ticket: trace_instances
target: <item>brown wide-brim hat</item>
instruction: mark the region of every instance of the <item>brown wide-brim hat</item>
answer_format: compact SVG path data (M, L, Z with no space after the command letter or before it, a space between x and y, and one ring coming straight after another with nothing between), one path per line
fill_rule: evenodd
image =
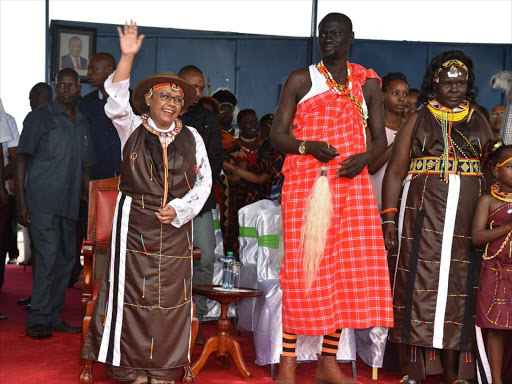
M144 97L153 86L163 83L173 83L178 85L183 89L185 102L182 110L187 109L192 103L197 95L194 87L189 83L184 80L179 78L173 72L160 72L139 82L135 88L132 95L132 100L133 104L139 113L143 114L148 112L149 108Z

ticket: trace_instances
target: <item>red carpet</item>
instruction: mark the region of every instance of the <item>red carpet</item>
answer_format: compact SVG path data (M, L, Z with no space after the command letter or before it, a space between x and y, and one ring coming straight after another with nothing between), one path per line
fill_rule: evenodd
M32 276L29 266L24 273L22 266L7 265L4 285L0 294L0 313L8 315L8 321L0 321L0 384L26 384L30 383L69 384L77 383L81 368L78 364L80 334L55 334L51 338L43 340L34 340L25 336L25 312L23 307L15 304L17 300L30 295ZM241 379L233 361L229 370L222 369L221 365L212 355L196 379L197 384L213 384L272 383L270 376L270 366L260 367L254 364L255 354L250 334L245 333L237 338L241 345L245 360L252 375L248 380ZM80 308L80 298L81 290L77 288L67 289L66 305L61 315L65 321L73 325L81 325ZM379 381L371 381L371 369L358 359L357 366L358 380L362 383L398 383L401 377L400 372L384 372L379 369ZM297 371L297 384L313 383L316 363L299 364ZM96 384L116 383L106 378L104 367L100 364L95 364L93 372ZM206 337L213 335L215 331L215 323L205 323L204 332ZM351 365L341 363L341 367L346 376L351 375ZM195 347L192 360L195 360L200 352L200 346ZM426 381L425 384L432 384L438 381ZM234 328L232 334L236 334Z

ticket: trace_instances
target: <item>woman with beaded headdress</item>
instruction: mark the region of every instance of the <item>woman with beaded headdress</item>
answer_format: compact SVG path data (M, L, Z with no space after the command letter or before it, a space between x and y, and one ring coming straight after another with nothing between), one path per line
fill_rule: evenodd
M478 198L485 193L485 183L481 169L482 148L492 139L491 128L481 113L472 106L477 94L472 60L461 51L446 51L432 59L423 78L419 103L421 108L410 116L398 132L383 182L383 231L387 249L399 244L393 291L393 300L395 327L390 332L390 340L400 344L400 360L405 382L416 383L432 374L441 374L441 383L465 382L475 378L475 362L473 328L474 302L478 280L478 268L480 257L471 244L471 222ZM402 197L399 209L397 207L401 190Z
M133 104L142 116L134 115L129 102L129 79L134 59L141 46L144 35L138 35L137 25L132 22L118 29L122 54L117 69L105 82L105 89L109 95L105 111L113 121L121 140L123 158L118 198L114 215L112 237L109 253L109 267L102 279L93 315L83 349L83 358L107 363L107 376L121 380L131 380L133 384L152 383L174 383L181 367L189 364L192 310L191 291L192 265L192 218L198 214L211 191L211 171L203 140L194 128L183 125L178 117L180 112L191 104L196 94L193 86L170 73L159 73L142 80L135 88L132 98Z

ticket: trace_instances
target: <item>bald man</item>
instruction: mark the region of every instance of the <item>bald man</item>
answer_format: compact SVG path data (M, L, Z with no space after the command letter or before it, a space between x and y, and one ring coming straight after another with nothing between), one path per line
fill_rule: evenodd
M393 316L388 270L380 220L366 165L383 155L386 145L382 99L378 75L373 71L348 61L350 47L354 41L352 22L345 14L329 13L319 24L318 44L322 61L309 67L292 72L284 84L270 134L271 145L287 154L283 171L285 181L282 190L282 217L285 252L280 278L283 295L282 308L283 345L278 384L295 384L296 348L297 335L323 335L324 339L314 382L335 384L352 382L340 371L336 358L342 328L364 329L375 326L393 326ZM319 224L328 212L316 209L312 215L307 215L308 199L320 174L326 175L331 193L332 215L327 223ZM367 148L363 129L367 125L371 133L372 143ZM326 241L314 241L326 233ZM317 228L326 228L322 233L314 233ZM317 196L313 203L319 203L323 196ZM302 232L306 242L302 247ZM310 251L321 248L322 253ZM293 133L289 128L293 123Z

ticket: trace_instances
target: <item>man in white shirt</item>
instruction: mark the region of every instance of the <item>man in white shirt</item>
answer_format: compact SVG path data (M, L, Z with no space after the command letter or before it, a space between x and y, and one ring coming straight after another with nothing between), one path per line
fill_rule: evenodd
M10 184L12 184L9 179L12 179L13 162L18 144L19 138L19 132L14 117L6 113L9 128L12 135L13 139L7 142L2 143L3 151L5 187L9 195L8 208L8 220L3 233L3 239L0 245L0 289L4 281L5 258L9 253L9 264L15 264L19 255L17 244L17 226L15 214L15 205L14 194Z
M2 147L0 157L0 242L1 244L5 226L7 222L8 214L8 194L4 182L4 166L3 145ZM0 144L12 140L12 135L8 123L7 116L4 110L2 102L0 98ZM6 320L8 317L0 313L0 320Z

